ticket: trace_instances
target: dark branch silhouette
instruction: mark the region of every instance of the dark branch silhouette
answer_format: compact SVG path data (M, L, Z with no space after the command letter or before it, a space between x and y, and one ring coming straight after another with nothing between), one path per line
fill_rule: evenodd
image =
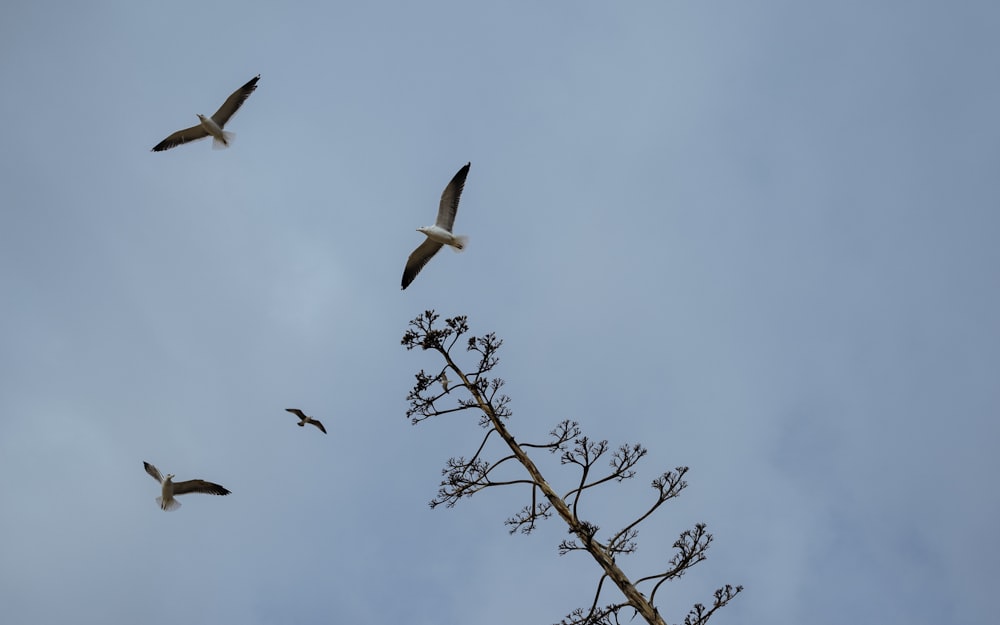
M639 614L649 625L666 625L654 603L657 591L664 582L680 578L687 570L705 559L713 538L703 523L682 532L673 545L675 552L660 572L631 581L619 567L615 558L632 553L637 549L638 527L665 502L678 496L686 487L687 466L667 471L651 482L656 495L649 507L632 522L602 540L598 539L599 526L582 518L583 494L598 486L634 478L635 467L648 451L639 444L623 445L611 452L607 440L595 441L583 435L577 422L565 420L556 425L546 442L517 442L505 425L511 415L510 398L500 392L505 382L501 378L488 376L498 364L502 341L492 333L466 337L465 351L475 355L476 362L466 370L452 350L470 330L465 316L445 319L443 328L438 324L439 316L431 310L411 321L401 343L408 350L418 348L435 352L444 359L444 367L433 375L421 370L408 397L407 416L414 425L429 418L471 410L477 413L478 425L486 431L472 457L452 457L447 461L437 496L429 504L433 508L443 504L451 508L462 498L494 486L526 485L530 493L530 502L505 521L511 532L531 533L539 522L556 514L567 524L573 537L558 544L559 555L580 551L588 553L603 570L591 606L574 610L561 620L561 625L619 625L622 614L631 618ZM575 486L560 497L527 454L530 448L559 454L561 464L576 467L580 474ZM742 591L742 586L727 585L716 590L711 605L695 604L683 621L685 625L701 625ZM601 597L608 579L621 593L622 601L601 605ZM512 479L508 467L515 469L519 464L526 474ZM436 404L447 398L448 405L440 409Z

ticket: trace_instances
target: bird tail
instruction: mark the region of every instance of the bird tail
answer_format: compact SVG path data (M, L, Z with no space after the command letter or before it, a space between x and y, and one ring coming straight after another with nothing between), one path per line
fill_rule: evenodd
M450 245L454 252L459 252L464 251L469 239L468 235L459 235L454 237L454 242Z
M235 139L235 133L226 131L223 131L223 139L220 140L219 138L213 137L213 149L217 149L216 150L228 148Z
M175 498L170 500L165 503L161 497L157 497L156 500L157 504L161 507L162 510L169 511L177 510L181 507L181 503Z

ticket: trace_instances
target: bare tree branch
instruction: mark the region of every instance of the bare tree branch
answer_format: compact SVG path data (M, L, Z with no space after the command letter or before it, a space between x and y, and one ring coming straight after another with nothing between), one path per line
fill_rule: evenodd
M620 625L620 611L627 609L651 625L666 625L654 603L655 595L664 581L680 578L689 568L704 560L713 539L702 522L682 532L673 545L675 551L664 571L631 581L616 563L615 556L632 553L637 549L638 525L648 519L663 503L678 496L686 487L687 466L665 472L651 482L657 498L643 513L603 543L597 539L600 526L581 517L582 495L600 485L634 478L636 465L648 452L641 444L621 445L610 455L610 471L594 478L595 464L609 452L608 440L594 441L583 435L576 421L563 420L551 431L549 442L517 442L505 424L512 414L509 397L501 393L505 381L489 375L499 363L498 352L503 343L494 333L466 337L464 350L478 361L471 367L464 369L452 352L470 329L464 315L444 320L444 327L438 326L439 316L431 310L411 321L401 343L408 351L417 348L437 352L446 363L435 377L419 370L413 389L409 392L406 416L415 424L432 417L470 410L477 410L479 426L487 430L472 458L451 457L442 471L443 478L437 496L430 503L432 508L442 504L452 507L462 498L494 486L529 485L530 502L505 521L511 532L532 533L539 521L557 514L566 524L572 537L558 543L560 556L572 552L587 552L603 570L590 608L575 610L562 619L561 625ZM577 467L580 472L575 486L560 497L524 450L537 449L560 454L560 464ZM717 611L742 591L742 586L726 586L716 590L711 607L696 603L685 618L684 625L703 625ZM491 477L499 468L516 461L527 474L524 478L496 479ZM599 606L606 579L610 580L625 600ZM484 459L493 440L510 450L493 462ZM442 381L440 394L429 389L446 374L457 379L451 385ZM653 584L648 598L637 588L642 584ZM455 403L441 409L434 404L447 399Z

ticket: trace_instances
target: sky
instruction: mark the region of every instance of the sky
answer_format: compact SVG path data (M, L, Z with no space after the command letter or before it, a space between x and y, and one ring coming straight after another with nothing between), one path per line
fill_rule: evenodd
M662 570L679 533L702 521L716 537L707 560L657 593L659 609L672 624L726 583L746 588L712 623L982 623L994 621L993 587L1000 576L1000 453L999 125L1000 4L983 1L792 2L784 1L249 3L9 2L0 7L0 112L6 120L0 163L0 621L31 624L552 623L591 600L600 570L587 556L556 553L567 529L553 518L529 536L509 535L503 521L528 503L526 489L490 489L449 509L430 509L447 458L473 454L481 436L471 412L411 425L404 415L415 372L442 367L432 354L399 345L409 320L432 308L444 317L467 314L473 333L495 332L505 341L496 373L507 381L515 438L541 442L561 419L576 420L591 438L648 447L635 479L585 499L581 516L609 531L641 513L652 500L651 480L675 466L689 466L688 489L641 526L639 552L618 562L634 579ZM443 187L466 161L472 163L454 228L471 239L461 255L443 249L402 292L402 266L433 220ZM232 91L259 73L259 86L226 128L238 136L230 149L214 151L207 140L153 154L152 145L214 111ZM231 496L185 495L179 511L161 512L143 460L183 479L205 478L231 489ZM536 459L557 491L572 489L578 474L545 455ZM323 420L330 434L296 426L290 406Z

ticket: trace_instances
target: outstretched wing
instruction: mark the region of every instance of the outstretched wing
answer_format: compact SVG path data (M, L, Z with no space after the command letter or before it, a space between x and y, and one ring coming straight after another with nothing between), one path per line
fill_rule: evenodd
M428 238L413 251L408 258L402 278L402 289L406 289L412 282L422 269L429 261L443 246L443 244Z
M151 149L154 151L163 151L183 144L189 142L209 137L209 133L200 125L196 125L173 133Z
M232 93L218 110L212 116L212 120L216 122L221 129L227 122L237 111L248 97L256 88L260 76L259 74Z
M308 422L315 426L325 434L328 433L323 425L319 420L309 418Z
M143 463L144 465L145 471L161 484L163 479L160 473L157 468L149 463L144 461Z
M301 419L308 419L307 415L304 414L302 410L295 408L289 408L285 410L297 416Z
M439 205L439 210L436 222L437 226L451 232L455 219L460 199L471 163L469 162L458 171L446 187L442 194Z
M195 492L216 495L227 495L231 492L220 485L203 480L197 479L175 483L173 493L177 495Z

